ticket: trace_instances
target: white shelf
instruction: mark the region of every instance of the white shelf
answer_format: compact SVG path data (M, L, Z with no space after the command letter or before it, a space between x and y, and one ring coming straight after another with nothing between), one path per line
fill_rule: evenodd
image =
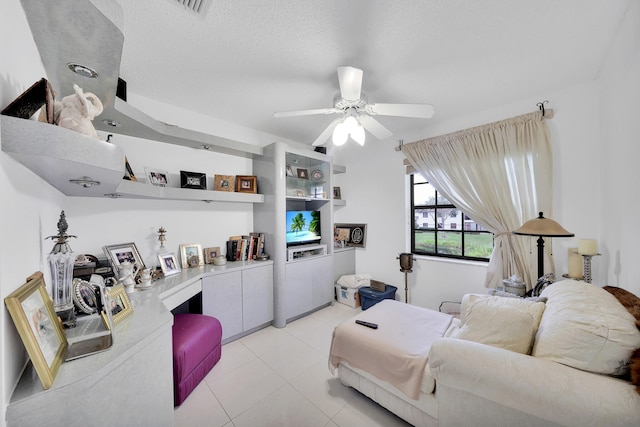
M258 194L232 192L179 188L154 186L149 184L122 180L114 193L111 197L119 197L137 199L154 199L177 200L193 201L216 202L255 203L264 203L264 195Z
M121 181L125 171L125 157L123 151L115 145L89 137L74 131L46 123L1 115L0 119L2 150L66 195L95 197L114 192ZM87 188L71 183L69 180L87 178L100 183Z
M346 200L340 199L334 199L333 202L334 207L341 206L346 206L347 203Z
M258 194L177 188L169 187L159 187L143 183L123 180L125 172L125 157L123 151L117 146L58 126L36 121L0 115L2 150L63 193L68 196L129 198L134 199L156 199L194 201L248 203L264 203L264 195ZM86 188L69 181L77 179L89 179L100 183Z

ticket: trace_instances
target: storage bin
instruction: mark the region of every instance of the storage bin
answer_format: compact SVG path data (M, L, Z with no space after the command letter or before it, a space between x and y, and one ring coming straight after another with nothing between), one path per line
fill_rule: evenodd
M395 295L397 287L390 285L385 285L385 291L381 292L373 290L369 287L363 287L359 288L359 292L362 310L366 310L377 303L385 299L395 299Z
M335 285L336 297L337 301L352 308L360 307L360 297L358 292L358 288L353 288L345 287L337 284Z

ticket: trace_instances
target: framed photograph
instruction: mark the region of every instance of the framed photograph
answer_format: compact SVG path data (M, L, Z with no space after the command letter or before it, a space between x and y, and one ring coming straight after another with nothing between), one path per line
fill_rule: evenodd
M98 300L96 296L96 290L90 282L77 277L72 280L72 300L80 312L87 314L92 314L98 311Z
M340 224L336 223L334 226L335 231L334 234L334 240L340 242L344 241L347 246L365 248L366 242L366 224Z
M117 285L108 290L109 308L111 314L114 326L116 326L125 318L133 313L133 308L123 285ZM110 323L104 319L107 326ZM101 315L104 316L104 311Z
M28 278L26 283L5 298L5 303L44 389L49 389L52 385L62 362L65 356L68 344L65 334L54 310L51 298L47 292L42 272L37 272Z
M303 179L309 179L308 170L304 168L297 168L297 177Z
M333 199L340 200L341 198L341 192L340 187L333 187Z
M161 269L164 275L166 276L179 273L181 269L177 262L176 255L173 253L166 253L164 254L159 254L158 257Z
M236 192L247 193L257 193L257 176L236 176Z
M155 186L166 187L170 186L170 182L169 177L167 171L157 169L145 168L145 172L147 179L147 183L151 184Z
M137 271L134 266L135 276L144 269L146 268L142 259L136 247L135 243L131 242L131 243L120 244L116 245L104 246L103 250L107 258L110 262L113 268L114 273L118 278L119 268L120 264L125 261L129 261L132 265L137 263Z
M300 189L296 189L295 192L295 196L298 197L305 197L305 195L304 191Z
M221 255L220 248L221 247L210 247L208 248L204 248L204 254L205 264L209 264L213 263L213 259L218 256Z
M286 167L286 176L294 176L292 168L290 164L287 164Z
M206 189L206 175L203 173L196 172L180 171L181 183L181 188L202 189Z
M214 191L222 191L235 192L234 182L234 176L222 175L214 175Z
M137 179L130 165L126 156L125 157L125 174L123 178L123 179L132 181L137 182Z
M180 250L181 256L182 268L196 267L204 265L204 262L202 246L199 244L180 244Z

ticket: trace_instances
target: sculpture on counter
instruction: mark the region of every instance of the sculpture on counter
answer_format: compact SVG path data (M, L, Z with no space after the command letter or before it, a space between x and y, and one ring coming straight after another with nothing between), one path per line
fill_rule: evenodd
M56 124L62 127L70 129L95 138L100 139L91 121L103 111L103 105L99 98L94 94L89 92L84 93L82 88L74 84L75 93L64 97L61 102L56 102L54 109L54 119Z

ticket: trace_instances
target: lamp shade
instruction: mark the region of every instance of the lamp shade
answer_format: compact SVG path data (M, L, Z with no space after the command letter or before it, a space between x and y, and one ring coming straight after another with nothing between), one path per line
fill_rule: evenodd
M537 218L527 221L519 228L513 231L513 234L531 236L556 237L573 237L575 234L568 231L561 226L555 221L544 217L542 211Z

